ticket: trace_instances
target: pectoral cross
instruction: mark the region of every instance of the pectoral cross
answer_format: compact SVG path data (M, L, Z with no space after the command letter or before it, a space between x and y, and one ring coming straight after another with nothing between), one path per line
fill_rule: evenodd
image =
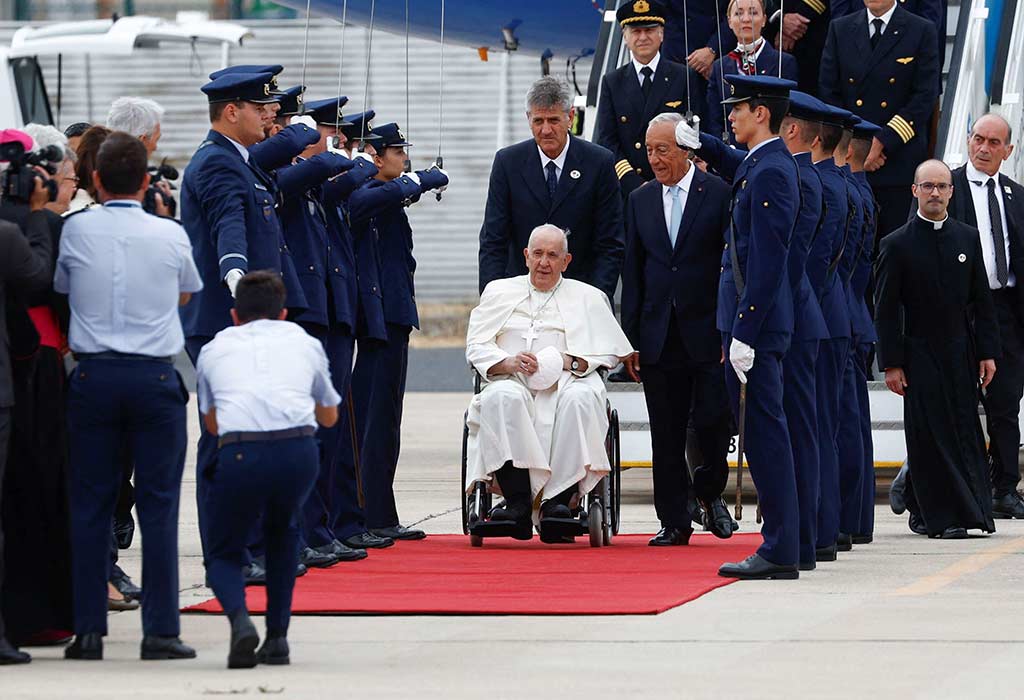
M535 323L531 321L530 325L526 332L523 333L522 336L526 342L526 350L532 350L532 342L538 338L539 336L535 328Z

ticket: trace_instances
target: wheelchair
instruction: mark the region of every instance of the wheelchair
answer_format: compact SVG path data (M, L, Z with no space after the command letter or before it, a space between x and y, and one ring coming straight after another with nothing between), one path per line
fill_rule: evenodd
M545 538L577 537L588 536L591 547L608 546L619 532L621 504L621 446L618 414L606 398L606 408L609 426L605 439L605 447L611 469L589 493L581 497L570 518L543 518L537 528L538 534ZM462 451L461 455L462 517L463 533L470 537L471 547L482 547L485 538L513 536L509 522L493 522L488 519L489 514L498 504L492 503L493 496L486 482L476 481L470 490L467 480L469 427L467 410L463 417ZM482 383L479 374L474 373L474 394L480 392Z

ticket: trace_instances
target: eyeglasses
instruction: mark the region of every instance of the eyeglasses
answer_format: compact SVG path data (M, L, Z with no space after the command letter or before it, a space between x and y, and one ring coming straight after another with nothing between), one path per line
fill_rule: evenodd
M927 194L932 192L937 189L940 194L946 194L952 187L952 183L941 183L923 182L921 183L915 183L915 185Z

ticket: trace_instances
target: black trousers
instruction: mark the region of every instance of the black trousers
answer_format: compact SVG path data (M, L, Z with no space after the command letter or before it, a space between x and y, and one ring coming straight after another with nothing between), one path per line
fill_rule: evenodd
M2 503L3 489L11 422L10 417L10 408L4 406L0 411L0 503ZM0 517L0 592L3 588L4 574L4 534L2 520ZM5 639L5 630L2 612L0 612L0 640Z
M997 362L997 371L986 392L985 414L990 442L989 455L992 461L992 478L994 493L997 498L1015 491L1020 480L1019 452L1020 438L1019 417L1020 405L1024 391L1024 324L1014 307L1013 292L1009 290L995 290L992 295L995 301L1002 345L1002 356Z
M682 341L674 315L668 329L665 345L658 362L640 366L650 423L655 509L662 526L686 530L692 527L687 501L691 486L698 500L707 502L720 496L728 477L727 454L732 431L725 385L723 366L717 362L697 362L691 358ZM703 463L695 469L692 484L686 462L687 426L692 416Z

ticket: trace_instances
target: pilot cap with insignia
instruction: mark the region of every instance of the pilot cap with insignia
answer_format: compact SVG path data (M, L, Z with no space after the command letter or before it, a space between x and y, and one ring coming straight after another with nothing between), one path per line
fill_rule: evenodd
M271 78L269 82L272 94L279 91L276 76L283 71L283 66L276 64L244 64L224 68L209 74L209 79L213 81L225 75L244 73L249 74L267 73L271 74Z
M731 74L724 77L729 86L731 96L721 102L724 104L732 104L746 101L757 98L788 99L790 91L797 89L797 82L763 75Z
M282 90L277 97L277 101L281 106L277 116L282 117L294 116L300 113L303 102L303 96L306 86L298 85Z
M246 73L229 73L221 76L201 87L201 91L207 95L209 103L241 101L259 104L265 104L277 101L276 95L272 91L270 85L271 73L250 74Z
M853 128L853 137L859 139L867 139L869 140L882 130L881 127L862 118Z
M628 0L616 10L616 19L621 27L649 27L664 26L666 13L663 4L657 0Z
M310 116L319 124L342 127L350 124L342 114L342 108L347 104L348 100L347 96L340 96L327 99L312 101L306 103L306 114Z
M372 132L381 138L381 142L374 144L377 148L398 147L402 147L413 146L406 139L398 124L394 123L388 123L383 125L375 127Z
M344 126L341 130L345 137L351 141L361 140L366 143L375 144L381 140L381 137L374 133L370 122L375 116L375 110L368 110L346 117L346 121L351 125Z

